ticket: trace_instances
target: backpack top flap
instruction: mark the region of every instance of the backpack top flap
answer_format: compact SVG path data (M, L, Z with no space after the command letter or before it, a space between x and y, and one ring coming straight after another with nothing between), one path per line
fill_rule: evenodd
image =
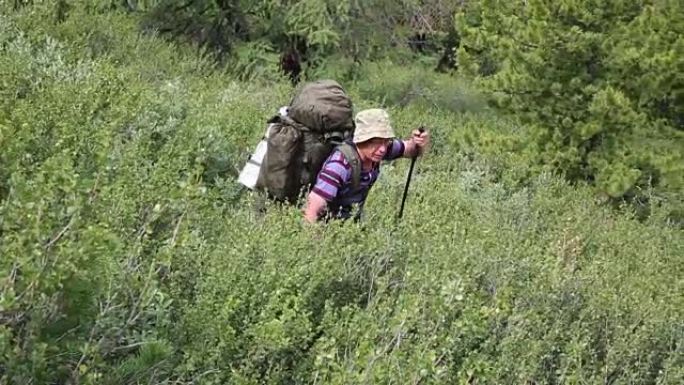
M297 94L293 97L288 110L288 115L293 119L314 131L325 132L336 130L344 131L353 129L353 106L351 101L340 84L333 80L322 80L318 81L306 83Z

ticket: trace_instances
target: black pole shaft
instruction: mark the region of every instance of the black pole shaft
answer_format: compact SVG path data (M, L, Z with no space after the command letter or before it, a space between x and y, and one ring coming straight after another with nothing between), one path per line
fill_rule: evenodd
M410 166L409 171L406 182L400 209L397 219L401 219L403 215L403 212L411 179L411 178L417 157L415 156L413 157L412 157Z
M418 153L411 158L411 162L403 194L400 210L397 219L398 220L402 218L405 204L407 197L408 192L411 179L418 155ZM426 130L422 127L420 127L419 130L420 133L422 133Z

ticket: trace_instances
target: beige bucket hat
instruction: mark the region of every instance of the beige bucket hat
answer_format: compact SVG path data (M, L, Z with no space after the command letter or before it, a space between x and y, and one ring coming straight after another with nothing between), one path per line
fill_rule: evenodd
M389 115L384 109L368 109L358 112L355 118L355 127L353 139L353 143L360 143L373 138L394 138L395 136L394 132L390 124Z

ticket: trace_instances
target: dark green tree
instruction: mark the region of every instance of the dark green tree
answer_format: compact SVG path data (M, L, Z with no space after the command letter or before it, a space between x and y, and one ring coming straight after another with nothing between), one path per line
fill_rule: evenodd
M547 0L509 1L484 0L471 2L458 16L457 28L462 37L460 64L492 93L494 103L519 117L533 128L530 146L541 164L562 172L572 180L587 180L596 184L602 192L613 198L630 197L647 184L664 186L670 191L678 191L684 186L682 118L684 114L684 15L679 1L585 0Z

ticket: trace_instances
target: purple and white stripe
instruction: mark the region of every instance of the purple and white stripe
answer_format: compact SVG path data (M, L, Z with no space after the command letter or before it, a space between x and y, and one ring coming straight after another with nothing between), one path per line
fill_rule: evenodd
M346 217L351 216L352 205L357 205L362 206L370 189L376 181L380 173L380 168L378 163L371 170L365 171L361 171L359 188L355 190L351 187L352 171L351 165L339 150L335 150L328 158L323 165L319 173L315 184L312 191L323 198L328 202L328 210L337 216ZM393 139L384 157L384 160L393 160L402 156L404 151L404 144L401 140Z

